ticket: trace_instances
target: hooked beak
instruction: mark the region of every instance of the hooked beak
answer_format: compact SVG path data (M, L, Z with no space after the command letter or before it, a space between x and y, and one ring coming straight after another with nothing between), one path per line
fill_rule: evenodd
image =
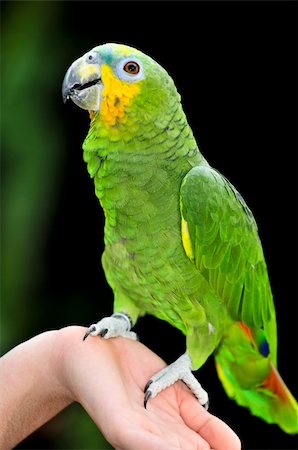
M69 68L65 76L62 87L62 95L64 103L70 98L77 106L90 111L98 111L100 107L101 95L103 85L101 79L99 55L94 52L89 52L74 62Z

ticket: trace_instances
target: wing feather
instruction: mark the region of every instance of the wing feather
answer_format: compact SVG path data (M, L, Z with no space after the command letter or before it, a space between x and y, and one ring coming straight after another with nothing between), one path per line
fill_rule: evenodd
M276 345L275 314L271 290L265 261L256 223L252 214L241 196L225 177L207 165L192 168L184 179L181 188L181 212L183 220L187 222L188 230L193 252L193 261L197 268L209 283L211 289L216 292L220 299L224 301L232 318L237 321L243 321L247 326L263 329L274 357L276 353Z

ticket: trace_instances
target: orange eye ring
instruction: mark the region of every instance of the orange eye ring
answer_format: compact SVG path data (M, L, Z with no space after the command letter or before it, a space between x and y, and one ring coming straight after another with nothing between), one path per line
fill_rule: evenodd
M124 66L123 68L125 72L130 73L128 74L134 75L138 74L140 70L140 66L134 61L128 61Z

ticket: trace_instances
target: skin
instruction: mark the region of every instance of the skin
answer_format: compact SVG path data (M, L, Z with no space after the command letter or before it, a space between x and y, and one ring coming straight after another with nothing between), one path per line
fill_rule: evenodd
M11 448L54 416L73 401L80 403L116 450L176 450L180 449L187 450L239 450L241 446L238 437L226 424L206 411L197 401L187 388L180 382L167 389L150 402L148 411L142 407L143 388L151 373L159 370L166 365L160 358L139 342L121 338L107 340L101 339L91 339L83 343L82 338L86 329L76 326L71 326L60 330L43 333L16 347L1 358L0 363L0 420L1 424L0 449Z

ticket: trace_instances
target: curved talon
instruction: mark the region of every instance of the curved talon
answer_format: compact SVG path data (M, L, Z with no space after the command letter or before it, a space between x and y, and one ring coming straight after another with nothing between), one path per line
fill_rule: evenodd
M150 385L152 384L153 380L149 380L146 384L144 388L144 391L142 392L146 393Z
M104 329L103 330L99 332L99 334L102 338L108 333L108 329L106 328Z
M149 390L147 390L144 397L144 407L146 410L147 404L147 403L149 399L152 395L152 392Z
M97 327L93 326L88 329L87 330L87 331L83 338L83 341L85 341L88 336L97 329L95 328Z
M210 404L209 400L203 405L202 405L206 410L206 412L209 408Z

